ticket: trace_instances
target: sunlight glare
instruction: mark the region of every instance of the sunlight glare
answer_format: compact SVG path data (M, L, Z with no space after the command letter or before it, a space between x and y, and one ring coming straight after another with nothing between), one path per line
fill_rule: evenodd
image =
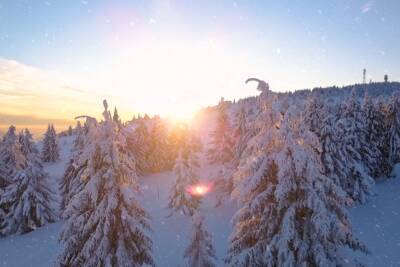
M197 184L197 185L190 186L188 189L189 194L193 195L194 196L203 196L210 192L211 188L210 185L201 184Z

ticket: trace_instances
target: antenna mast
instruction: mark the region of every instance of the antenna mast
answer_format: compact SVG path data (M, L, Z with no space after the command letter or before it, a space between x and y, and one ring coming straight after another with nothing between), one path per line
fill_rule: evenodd
M366 70L364 67L363 72L363 84L366 84Z

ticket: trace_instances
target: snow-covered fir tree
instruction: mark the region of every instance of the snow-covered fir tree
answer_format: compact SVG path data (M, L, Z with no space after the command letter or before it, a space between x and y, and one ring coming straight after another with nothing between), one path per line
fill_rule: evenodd
M113 121L120 127L122 126L121 123L121 122L116 106L114 109L113 117Z
M141 207L136 199L138 187L136 179L135 162L126 145L126 137L122 134L117 125L112 119L106 101L104 101L105 110L103 113L104 121L98 124L96 129L92 134L82 153L88 160L86 165L79 178L85 183L83 189L71 199L66 208L67 220L60 234L62 249L57 261L57 266L130 266L155 265L151 254L152 242L146 232L150 229L149 222L150 218L146 211Z
M24 169L16 172L13 178L13 182L6 187L0 197L0 206L5 212L4 219L0 226L0 235L20 234L29 232L48 223L53 222L58 218L52 206L55 200L48 185L48 175L44 172L43 168L37 159L29 156L29 161Z
M16 134L16 129L14 126L10 126L7 132L4 136L2 141L0 145L0 188L3 188L12 182L15 173L25 168L27 163L26 157L22 151L21 144L17 135Z
M323 172L326 176L331 178L337 185L341 185L340 182L340 177L345 177L347 168L345 163L342 157L340 147L337 145L340 144L341 138L337 133L335 126L339 116L335 110L331 110L323 120L322 122L322 126L320 130L320 137L321 149L320 153L321 163L323 167Z
M61 215L63 218L67 218L66 209L72 197L77 194L82 190L83 186L83 182L81 179L81 175L87 166L88 160L87 156L83 154L83 150L87 142L92 139L92 135L96 132L97 125L97 121L89 120L85 123L85 127L81 127L79 121L76 128L76 137L73 144L72 153L71 157L67 164L62 178L59 185L59 190L61 193L61 201L60 205Z
M80 132L82 130L82 126L80 121L78 119L75 129L76 132Z
M139 175L143 175L150 172L150 164L148 158L149 152L149 148L150 140L148 130L145 122L142 118L138 118L129 123L127 129L131 129L131 133L127 135L128 140L127 141L129 150L133 153L136 160L136 167Z
M53 125L49 125L44 137L43 141L42 154L42 158L43 162L56 162L59 158L59 150L57 142L57 135Z
M362 106L362 112L364 120L365 134L365 142L367 147L362 147L361 152L364 156L364 162L369 170L369 174L374 177L378 177L382 175L387 175L386 159L384 155L385 133L385 122L383 114L378 110L368 93L369 92L365 92L364 98Z
M241 207L233 217L234 230L230 238L230 245L226 262L231 265L240 266L340 266L344 264L344 259L340 254L340 247L347 246L355 250L367 251L365 247L353 236L345 205L345 195L341 188L330 179L322 174L318 154L315 150L320 150L317 137L310 131L305 129L299 123L285 115L285 119L279 123L279 127L270 127L264 134L264 147L260 148L258 156L248 161L246 166L242 166L240 171L247 179L240 179L235 190Z
M89 130L87 125L85 124L84 128L83 126L82 128L81 124L79 120L75 129L75 136L76 136L73 142L73 150L75 151L83 149L84 145L85 137L88 131Z
M231 136L231 128L227 111L227 103L222 99L217 107L217 119L215 129L211 134L212 141L211 142L211 148L207 152L208 160L212 163L223 163L231 161L233 157L233 151L232 147L233 147Z
M149 144L146 157L148 162L150 172L159 172L166 169L169 164L167 154L167 150L168 146L167 139L168 135L167 130L165 123L159 116L155 116L155 117L151 119L151 124L149 132L149 139L148 137Z
M240 161L242 154L244 151L246 147L246 145L248 141L252 136L251 135L251 131L249 131L247 123L246 111L244 106L242 105L239 110L239 111L236 116L235 124L233 130L232 143L234 147L233 154L233 158L236 163L236 164Z
M80 178L82 173L87 166L87 159L81 157L82 153L82 149L74 149L71 158L68 162L66 167L62 178L59 185L59 190L61 193L61 199L60 208L62 217L66 218L65 212L65 208L68 206L69 202L73 196L77 194L83 187L83 183Z
M201 149L201 145L196 137L192 135L191 137L187 137L187 139L182 145L174 166L174 171L177 177L170 194L168 207L175 212L179 211L186 215L193 215L198 208L201 202L201 197L189 193L189 188L199 182L198 172L199 164L198 153Z
M343 163L344 169L342 175L339 175L339 180L341 186L356 203L364 203L372 192L372 185L374 181L370 175L370 171L367 166L366 162L374 157L374 152L371 147L367 142L366 137L365 122L361 108L361 106L356 97L355 91L353 91L352 95L344 106L341 115L341 117L336 124L335 130L340 142L336 144L339 149L339 156Z
M380 151L381 159L379 167L376 171L377 174L385 177L390 175L392 171L393 167L389 159L390 150L389 133L390 124L389 117L389 112L387 100L381 97L376 100L374 107L376 111L377 119L376 119L379 123L379 134L382 133L382 135L378 137L379 143L378 141Z
M205 229L204 217L197 213L192 216L192 233L190 242L184 253L184 258L185 262L188 267L214 267L216 259L215 251L211 234Z
M73 130L71 124L68 128L68 136L72 136L73 134Z
M69 162L68 162L59 186L59 190L61 194L61 201L60 205L61 215L64 219L68 216L64 213L67 206L72 197L78 193L82 189L83 185L82 181L80 179L81 172L86 168L86 164L78 165L79 159L79 155L73 155Z
M318 97L312 96L308 101L305 108L304 117L304 123L308 126L310 130L318 136L320 135L321 128L323 124L323 120L326 115L323 103Z
M168 136L168 144L167 155L168 159L172 164L173 165L169 167L172 169L176 159L178 156L181 147L184 143L185 142L185 138L188 134L189 132L188 125L184 123L175 123L172 126Z
M388 160L391 166L392 166L400 161L400 97L398 93L391 95L388 103L387 114L387 123L388 127L387 131L388 149Z
M24 129L19 135L19 141L21 145L21 149L23 153L26 157L31 156L35 157L39 157L39 152L33 140L33 137L29 130L30 129Z
M253 131L249 129L246 116L246 111L244 105L241 105L238 113L237 113L235 122L232 133L231 142L233 146L233 156L231 160L223 163L221 168L216 176L214 185L214 189L217 193L217 206L221 204L225 199L228 199L233 189L233 177L235 172L239 165L247 146L248 142L253 136Z

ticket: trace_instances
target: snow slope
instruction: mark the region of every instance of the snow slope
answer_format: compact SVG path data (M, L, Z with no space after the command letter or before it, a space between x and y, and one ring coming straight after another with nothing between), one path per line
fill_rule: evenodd
M400 221L400 165L397 165L395 171L396 177L376 184L375 188L376 196L372 198L369 202L364 205L353 208L350 213L354 232L367 246L372 253L369 255L362 255L358 253L354 257L369 266L400 266L400 233L399 229Z
M400 266L400 232L397 228L400 224L400 166L397 166L395 178L376 184L375 189L376 195L365 205L352 208L350 212L354 230L356 234L368 247L372 251L370 255L355 254L351 251L347 251L348 257L358 259L368 266ZM171 172L164 172L141 178L142 194L140 198L142 204L152 217L152 225L153 255L158 266L182 266L182 261L184 250L189 241L190 231L190 220L187 216L179 215L168 216L171 212L166 208L169 192L176 176ZM61 221L56 223L48 225L28 234L11 236L0 240L0 266L10 266L14 267L25 266L52 266L59 250L58 235L63 223ZM207 230L213 234L218 260L218 266L224 266L223 259L227 249L229 235L232 229L230 220L235 211L235 204L228 202L216 208L213 192L205 197L200 212L205 216ZM70 136L60 140L61 150L61 160L54 164L46 164L45 168L52 178L54 190L58 196L58 182L62 175L69 156L72 140ZM207 165L203 157L203 164L200 172L202 180L211 180L218 166Z

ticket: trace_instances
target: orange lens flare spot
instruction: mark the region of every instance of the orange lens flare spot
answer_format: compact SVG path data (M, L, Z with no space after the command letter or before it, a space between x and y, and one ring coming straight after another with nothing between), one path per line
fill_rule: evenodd
M209 185L200 184L196 184L198 185L195 185L188 187L188 193L195 196L202 196L208 193L210 190L211 189Z

